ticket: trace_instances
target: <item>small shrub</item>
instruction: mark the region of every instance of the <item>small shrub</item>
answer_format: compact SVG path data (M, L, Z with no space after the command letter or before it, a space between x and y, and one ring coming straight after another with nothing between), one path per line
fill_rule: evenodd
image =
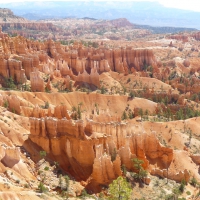
M169 194L165 196L165 200L174 200L176 198L174 194Z
M157 179L154 184L155 187L159 186L159 181Z
M44 170L47 171L49 170L49 167L47 166L45 166Z
M11 112L15 114L16 112L14 108L13 109L12 107Z
M55 161L54 160L54 164L56 168L59 166L59 162Z
M84 188L81 193L81 196L84 198L88 196L87 192Z
M64 198L68 199L69 197L69 196L68 192L64 191L62 191L61 194L62 198Z
M38 186L38 189L40 193L44 193L48 191L48 190L41 181Z
M101 94L105 94L106 93L106 89L103 85L100 89L101 90Z
M129 94L130 99L131 98L135 98L133 97L135 96L133 91L132 90Z
M191 192L189 191L186 192L187 195L191 195Z
M127 82L128 84L131 80L132 79L128 78Z
M40 152L40 157L44 158L45 156L46 158L46 151L40 151L39 154Z
M68 176L66 175L64 176L65 184L65 190L68 190L69 184L69 180L70 180Z
M45 88L45 91L46 93L50 93L50 90L47 88Z
M126 177L127 170L125 165L123 164L121 167L123 173Z
M42 170L39 170L38 173L38 175L42 174Z
M46 100L44 108L47 109L49 108L49 102L47 101Z
M4 101L3 106L3 107L8 108L9 104L8 101Z
M29 186L26 182L26 184L24 184L24 188L29 188Z
M111 154L111 161L114 162L112 161L116 160L117 152L115 147L113 151Z
M197 183L198 183L196 179L193 177L192 178L190 181L190 184L195 187L196 187Z
M102 192L100 192L99 195L99 199L101 200L106 199L104 197L104 193Z

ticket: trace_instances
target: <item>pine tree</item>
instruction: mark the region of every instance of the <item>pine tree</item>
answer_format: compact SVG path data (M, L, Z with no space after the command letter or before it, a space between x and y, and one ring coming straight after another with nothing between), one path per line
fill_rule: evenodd
M126 120L128 118L126 112L124 111L121 118L122 120Z
M145 168L142 167L142 165L144 162L144 161L137 158L133 158L135 159L132 159L134 167L136 171L137 172L133 174L133 176L134 178L139 180L141 182L146 176L147 178L147 171L143 169Z
M129 200L131 198L132 190L129 184L126 180L126 179L120 176L109 185L108 194L109 194L108 197L109 200Z
M141 115L141 121L143 116L143 111L140 107L139 112L140 117Z

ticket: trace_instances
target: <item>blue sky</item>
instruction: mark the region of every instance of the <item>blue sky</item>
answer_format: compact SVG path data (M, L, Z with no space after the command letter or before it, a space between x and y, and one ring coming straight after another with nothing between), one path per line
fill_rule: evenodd
M182 9L191 10L200 12L200 0L123 0L126 1L156 1L167 7L170 7ZM35 1L33 0L0 0L0 3L18 2L31 1ZM56 1L58 0L42 0L43 1ZM108 1L106 0L93 0L96 1ZM59 0L58 1L62 1L63 0ZM38 1L42 1L40 0L38 0ZM84 0L86 1L88 1L88 0ZM113 1L115 0L110 0ZM83 1L85 1L83 0L81 0Z

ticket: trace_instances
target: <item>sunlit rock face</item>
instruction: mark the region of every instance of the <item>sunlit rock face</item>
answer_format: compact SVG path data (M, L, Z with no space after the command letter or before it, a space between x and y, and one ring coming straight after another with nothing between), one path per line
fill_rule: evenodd
M0 62L0 74L6 78L11 77L18 83L23 84L29 79L31 83L31 91L35 91L41 92L45 90L45 87L48 91L52 91L51 82L53 78L61 78L64 80L63 85L63 89L69 89L69 85L70 81L74 81L76 85L86 84L92 87L100 87L99 75L105 72L113 71L125 74L131 73L140 72L147 66L153 66L155 71L157 68L158 62L157 62L151 49L134 49L130 47L122 48L109 49L101 46L101 48L85 47L81 44L75 42L73 46L66 46L54 41L50 39L44 42L32 41L20 36L10 38L6 35L2 35L2 39L0 43ZM51 77L46 83L43 81L47 75ZM40 25L37 26L40 30ZM26 26L32 26L31 24Z
M32 92L43 92L45 91L44 80L40 77L40 73L35 67L35 71L34 71L30 73L31 89Z
M34 118L30 118L31 132L31 140L40 146L49 153L62 158L64 165L62 166L66 169L71 168L74 174L80 178L80 177L85 180L91 177L96 183L103 184L110 182L121 174L121 165L125 165L127 169L134 170L133 164L131 159L137 157L145 162L143 165L145 169L150 165L148 159L158 159L165 165L169 165L173 157L173 153L172 149L161 146L154 134L138 133L134 133L134 127L132 127L127 124L118 122L108 123L101 123L88 120L84 123L84 120L72 121L66 113L61 114L57 107L54 113L54 117ZM67 110L63 106L62 110Z

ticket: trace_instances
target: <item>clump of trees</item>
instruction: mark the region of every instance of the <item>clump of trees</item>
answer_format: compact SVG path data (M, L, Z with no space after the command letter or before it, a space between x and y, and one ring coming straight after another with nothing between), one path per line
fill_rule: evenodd
M5 88L14 89L16 89L16 86L12 77L8 77L10 78L5 78Z
M48 109L49 107L49 102L47 101L46 100L45 105L41 105L40 107L44 109Z
M121 120L132 119L134 118L134 114L131 109L130 111L129 109L128 113L128 115L126 111L123 112L121 118Z
M82 118L82 113L81 108L83 104L82 102L80 103L79 103L77 107L75 106L72 107L72 116L71 114L72 119L77 120Z
M131 187L130 180L128 179L121 176L120 176L110 184L108 190L108 195L106 199L119 200L126 200L133 199L132 196L132 189ZM141 183L147 175L147 171L145 170L144 169L142 165L143 165L144 161L137 158L133 158L135 159L132 159L134 170L135 168L135 172L132 172L130 173L133 178ZM126 177L127 174L127 171L125 167L126 166L122 166L123 173Z

